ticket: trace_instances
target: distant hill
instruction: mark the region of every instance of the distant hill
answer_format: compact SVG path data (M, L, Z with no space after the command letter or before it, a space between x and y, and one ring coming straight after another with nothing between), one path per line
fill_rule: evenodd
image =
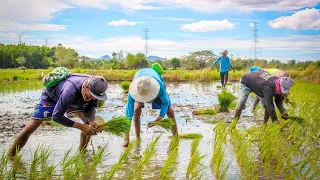
M111 59L110 56L106 55L103 56L97 59L104 60L110 60Z
M166 59L161 57L155 56L148 56L147 59L151 61L160 60L164 60Z

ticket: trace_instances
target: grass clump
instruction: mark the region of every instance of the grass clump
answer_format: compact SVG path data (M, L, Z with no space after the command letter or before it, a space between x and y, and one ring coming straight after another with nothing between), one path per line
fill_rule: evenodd
M160 179L174 179L176 178L172 177L173 172L176 171L177 167L177 162L176 162L178 155L179 140L176 136L175 138L173 138L169 146L168 153L169 154L167 159L164 163L164 164L160 170Z
M203 137L202 134L194 133L188 133L184 134L179 134L178 137L180 139L198 139ZM169 136L169 138L173 138L173 136Z
M124 92L124 93L128 93L130 85L131 85L131 82L129 81L123 81L123 83L122 81L120 85Z
M101 124L96 128L95 127L95 132L103 131L108 133L113 134L117 136L122 136L124 133L129 131L130 129L131 122L130 121L126 116L119 116L121 117L117 117L110 120Z
M193 115L206 115L204 116L216 115L217 113L215 109L214 109L208 108L210 109L205 109L193 111Z
M222 93L218 94L219 108L219 112L229 112L230 105L237 99L233 94L225 90L223 90Z
M191 146L191 156L187 169L186 175L186 179L202 179L202 172L203 168L202 161L205 156L201 154L198 150L198 147L200 143L200 139L194 139Z
M148 128L152 127L153 126L159 126L163 128L168 131L170 131L175 124L175 123L172 119L168 118L163 118L163 119L156 121L155 121L148 123Z

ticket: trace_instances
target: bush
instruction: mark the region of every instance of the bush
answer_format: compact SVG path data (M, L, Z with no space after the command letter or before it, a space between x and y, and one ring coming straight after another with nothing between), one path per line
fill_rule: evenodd
M228 92L225 90L223 90L222 93L218 94L219 107L219 111L222 112L229 112L229 109L232 103L237 99L232 93Z
M18 80L18 76L14 75L12 79L14 80L12 81L17 81Z

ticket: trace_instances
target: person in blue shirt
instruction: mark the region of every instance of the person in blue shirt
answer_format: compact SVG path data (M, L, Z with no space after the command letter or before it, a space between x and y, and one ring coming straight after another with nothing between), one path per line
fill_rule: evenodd
M215 66L220 60L220 74L222 88L223 86L224 88L228 80L228 77L229 65L231 69L232 67L232 65L230 61L229 57L227 57L228 52L229 51L225 50L222 52L222 56L220 56L216 59L211 67L212 70L214 65Z
M98 76L93 76L82 74L75 74L77 75L72 75L60 82L55 86L50 88L46 88L42 93L39 103L35 107L32 118L17 136L10 149L10 156L15 156L18 150L19 150L26 144L29 137L45 120L49 120L51 119L67 127L71 127L79 129L81 132L80 137L79 150L85 150L89 141L91 136L96 134L92 127L98 126L95 118L96 108L99 100L106 100L107 98L105 91L107 90L107 83L104 77ZM66 113L71 113L81 119L84 123L84 124L76 122L65 116Z
M126 115L131 121L133 120L135 128L136 138L140 140L140 129L141 123L140 118L142 111L143 106L144 108L144 103L152 102L152 109L160 109L160 112L155 121L161 120L166 114L170 118L175 122L175 118L173 109L171 103L171 101L166 90L165 82L161 75L163 74L163 70L160 64L156 63L150 68L145 68L140 70L136 73L132 82L129 88L128 98L128 102L126 108ZM129 136L129 131L125 135L125 141L123 145L125 147L129 146L130 141ZM177 127L176 122L172 129L172 135L178 135ZM148 127L152 127L154 122L148 122Z

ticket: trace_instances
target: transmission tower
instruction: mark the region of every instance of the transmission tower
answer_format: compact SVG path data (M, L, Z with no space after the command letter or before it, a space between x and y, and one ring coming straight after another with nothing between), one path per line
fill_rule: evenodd
M255 62L257 60L257 56L259 53L262 58L261 52L259 46L258 32L259 30L257 28L257 23L252 23L254 24L253 29L254 27L253 32L253 42L250 54L251 56L253 53L254 57Z
M22 42L23 34L19 34L17 35L18 39L18 43L21 44L22 44Z
M48 46L48 38L45 38L45 46Z
M147 57L149 52L148 49L149 48L148 43L148 32L150 32L150 28L143 28L144 34L145 34L144 37L145 43L144 47L145 53L146 59Z

